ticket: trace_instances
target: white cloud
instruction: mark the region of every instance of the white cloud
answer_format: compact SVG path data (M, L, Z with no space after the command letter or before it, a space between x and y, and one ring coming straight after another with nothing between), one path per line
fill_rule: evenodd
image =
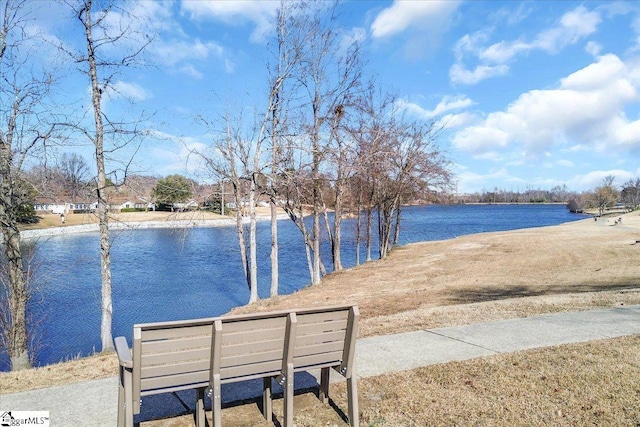
M625 115L625 106L639 101L638 90L629 77L640 71L640 67L623 63L616 55L604 55L596 62L562 79L557 89L529 91L523 94L503 111L493 112L481 123L464 129L454 135L452 141L455 147L486 158L489 153L494 157L496 151L518 147L530 158L540 158L554 145L567 146L571 144L573 150L588 148L600 151L611 150L640 150L640 121L630 121Z
M503 64L509 61L519 53L531 50L531 45L518 39L517 41L511 42L502 41L492 45L487 48L482 50L478 53L478 57L482 60L491 63Z
M222 47L216 43L212 42L204 42L197 39L190 41L184 41L178 40L166 41L156 44L153 49L154 55L165 65L173 67L177 64L181 64L188 60L204 60L211 56L222 56L224 51Z
M343 35L341 43L342 51L345 51L353 45L357 43L357 44L361 44L366 38L366 30L361 27L355 27L350 31Z
M458 149L472 153L479 157L492 153L497 149L506 147L510 141L510 134L502 129L484 124L469 127L462 130L455 134L453 138L453 144Z
M443 20L447 20L458 7L461 2L452 0L415 1L409 0L394 0L393 4L388 8L384 9L376 18L371 26L372 36L376 38L390 37L408 29L416 27L422 28L430 26L425 24L425 20L436 22Z
M599 56L602 50L602 46L598 43L593 41L588 41L585 47L585 51L594 57Z
M452 83L472 85L489 78L506 75L509 70L508 63L519 55L535 50L540 50L552 54L557 53L565 47L576 43L595 32L601 21L600 12L587 10L584 6L580 6L575 9L564 14L559 21L557 25L542 31L536 35L533 41L528 42L522 37L513 41L501 41L484 47L493 30L487 29L463 36L454 47L454 53L457 62L451 66L449 74ZM472 72L464 64L465 55L470 55L480 62ZM592 53L597 50L597 45L592 45L588 48Z
M604 171L600 170L594 171L581 175L577 175L567 183L568 187L580 191L590 190L600 186L605 178L609 176L615 176L614 185L619 186L630 179L635 178L632 172L618 169L613 169Z
M435 109L430 112L432 116L439 116L448 111L463 109L473 105L474 103L471 99L463 96L445 96L438 104Z
M170 70L176 70L190 76L197 78L202 78L203 74L197 69L196 64L207 60L212 57L219 58L223 64L227 73L232 73L234 68L233 63L227 56L224 48L216 42L203 42L197 39L193 40L184 40L174 39L172 40L159 40L150 46L150 51L155 58L157 62Z
M509 67L505 65L492 66L484 65L478 65L473 71L466 69L462 64L454 64L451 68L449 72L450 81L454 84L459 84L472 85L492 77L507 75Z
M565 46L574 44L586 36L590 35L596 31L598 26L601 22L601 18L599 13L595 11L588 11L584 6L580 6L575 9L563 15L558 26L544 31L538 35L530 48L540 49L551 53L555 53Z
M556 165L566 168L574 168L575 166L574 162L564 159L556 162Z
M130 51L138 49L142 46L147 45L145 51L152 59L154 63L163 67L170 71L176 71L195 78L202 78L202 72L197 69L197 63L213 57L221 58L227 72L233 68L225 50L221 45L213 41L204 41L197 39L190 39L176 18L172 1L146 1L144 2L131 2L123 3L121 9L113 8L106 17L106 31L115 34L119 34L123 28L127 28L127 37L119 41L119 46L114 46L110 49L121 48L126 48ZM196 2L204 6L210 2Z
M251 35L251 40L255 42L262 42L267 34L273 30L273 18L280 4L278 1L252 1L244 0L222 1L207 1L187 0L182 2L182 10L191 15L192 18L198 19L202 19L211 17L222 21L228 24L236 25L243 22L248 21L254 24L255 28Z
M465 127L470 125L478 119L474 114L467 112L456 114L448 114L443 116L436 122L434 126L437 129L441 129L439 128L450 130L452 129Z
M112 85L107 92L107 96L110 98L119 97L123 97L131 100L138 101L143 101L149 98L150 94L141 86L135 83L124 82L122 81L118 81Z
M194 66L190 64L187 64L179 68L179 71L183 74L188 75L197 79L201 79L205 76L201 72L197 70Z
M492 191L494 186L493 182L508 182L513 183L522 182L518 178L512 177L504 167L496 170L492 170L485 174L481 174L468 171L463 168L457 168L463 170L456 174L458 181L458 193L470 193L480 191L483 189Z
M396 102L399 109L409 112L414 115L428 120L442 115L447 112L457 110L464 109L475 104L472 100L464 96L444 96L433 110L429 110L425 109L420 106L405 99L400 99Z
M457 61L462 61L467 53L476 54L489 39L492 32L491 27L471 34L467 34L462 37L454 44L453 51Z
M149 154L150 158L156 159L157 164L154 165L154 169L159 174L164 176L176 173L184 174L194 178L206 175L207 169L203 156L197 153L206 154L210 153L209 147L198 139L193 137L183 136L178 136L157 130L151 130L150 135L156 142L148 147Z
M456 0L438 0L428 1L394 0L393 4L379 13L374 20L370 27L371 34L373 39L384 40L403 33L403 44L402 51L405 56L414 59L428 55L437 49L440 45L442 36L449 28L451 20L462 1Z

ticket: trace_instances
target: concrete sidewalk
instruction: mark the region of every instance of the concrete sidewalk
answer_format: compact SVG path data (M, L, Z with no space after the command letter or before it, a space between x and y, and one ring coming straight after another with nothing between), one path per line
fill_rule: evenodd
M369 377L429 365L542 347L630 335L640 334L640 305L548 315L529 318L498 321L455 327L449 327L359 339L356 352L356 368L359 377ZM0 395L0 413L7 411L50 411L51 426L116 426L117 377L104 379L14 394ZM193 411L195 396L193 391L173 394L145 397L141 415L135 418L140 421L178 415ZM261 393L261 380L237 384L229 384L222 389L223 403L258 397ZM316 383L316 377L304 373L296 375L296 388L313 387Z

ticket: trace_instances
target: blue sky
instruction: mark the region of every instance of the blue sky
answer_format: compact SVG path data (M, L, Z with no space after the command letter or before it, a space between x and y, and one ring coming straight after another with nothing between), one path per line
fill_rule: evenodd
M606 175L615 175L617 185L640 174L640 2L508 1L351 1L340 2L340 33L343 38L361 41L368 72L376 76L380 88L396 93L404 109L415 118L443 121L447 127L439 142L452 161L459 193L499 189L523 191L530 187L548 189L560 184L581 192L596 187ZM134 99L137 107L152 114L146 124L159 138L148 138L134 160L135 168L142 173L160 176L177 173L198 177L199 164L186 153L208 143L205 132L193 118L199 114L212 117L230 107L263 103L266 91L266 42L274 29L270 23L279 2L263 1L197 1L138 2L125 5L157 34L145 55L156 66L127 70L116 78L119 91ZM52 3L38 12L41 29L69 45L81 46L81 32L59 5ZM86 98L88 83L70 78L62 84L69 98ZM104 100L107 112L120 113L117 94Z

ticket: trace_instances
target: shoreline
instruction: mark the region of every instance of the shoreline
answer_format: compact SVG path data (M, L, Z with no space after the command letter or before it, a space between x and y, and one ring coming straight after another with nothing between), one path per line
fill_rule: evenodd
M220 218L218 219L190 219L168 220L128 221L122 221L118 220L109 222L109 230L132 230L145 229L168 228L205 228L235 226L236 222L235 218ZM84 224L54 227L27 229L20 232L21 238L27 239L33 239L71 234L87 233L99 231L99 223L91 223L89 224ZM261 222L271 219L263 216L258 216L256 221ZM288 219L287 215L278 215L278 220ZM243 223L249 223L250 218L244 218Z

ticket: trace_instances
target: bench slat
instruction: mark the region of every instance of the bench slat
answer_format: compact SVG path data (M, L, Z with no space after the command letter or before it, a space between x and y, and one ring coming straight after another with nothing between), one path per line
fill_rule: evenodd
M221 319L223 323L223 334L241 331L252 331L250 330L260 331L273 328L282 327L284 328L286 321L286 315L281 315L277 317L268 317L263 319L241 320L233 319L235 320L230 320L223 317Z
M221 357L221 370L236 366L247 365L267 361L276 361L281 362L282 358L282 347L264 352L259 352L247 354L237 355L229 357Z
M176 339L147 342L142 342L141 345L143 353L152 353L176 351L187 349L191 349L210 348L211 342L211 334L207 336L190 337L183 339Z
M190 384L164 388L158 389L146 390L142 391L140 395L141 397L159 394L166 393L170 393L185 390L192 390L198 388L206 388L208 385L208 381L204 381L197 383L190 383Z
M337 341L339 342L323 343L314 345L304 346L296 346L294 350L294 358L300 358L304 356L315 354L319 355L324 354L331 355L336 352L342 352L344 347L344 342ZM330 359L334 356L329 356Z
M190 362L184 362L177 364L168 364L145 367L141 369L141 375L142 379L176 375L185 372L205 371L209 369L209 359L204 360L198 360Z
M321 364L325 366L329 366L340 365L342 358L342 350L336 351L299 357L294 357L294 369L303 369L307 368L311 369L317 365Z
M268 329L259 331L255 330L239 331L230 333L223 328L222 339L223 345L231 345L235 344L278 339L283 339L285 332L284 324L283 327Z
M209 378L209 369L196 372L188 372L175 375L141 379L141 389L147 391L171 387L186 386L198 383L203 383L208 384ZM188 388L195 388L193 387L185 387Z
M265 376L271 376L279 374L282 364L281 360L274 360L276 361L271 361L240 366L235 366L221 369L221 380L238 377L260 374L265 374Z
M296 346L303 346L316 344L328 342L333 342L337 341L344 342L346 334L346 330L342 330L338 331L334 331L325 333L314 334L310 334L303 336L296 336Z
M343 320L331 321L319 323L298 324L296 336L300 337L308 335L313 334L336 331L344 331L347 326L347 320L345 319Z
M340 320L347 320L348 316L348 310L342 309L343 310L331 311L327 312L320 310L316 313L301 314L297 312L298 321L299 325L304 325L310 323L319 323Z
M193 326L191 325L179 327L167 327L159 329L142 329L142 341L150 341L164 339L185 338L191 336L211 336L211 323L201 325Z
M201 349L192 349L181 351L177 351L165 353L143 354L141 358L141 368L171 363L175 364L183 362L198 360L204 360L209 361L211 354L210 348L203 348Z
M270 340L261 342L245 343L234 345L230 345L228 346L223 343L221 354L222 357L229 357L251 353L261 352L279 349L282 354L282 347L284 338L274 340Z

